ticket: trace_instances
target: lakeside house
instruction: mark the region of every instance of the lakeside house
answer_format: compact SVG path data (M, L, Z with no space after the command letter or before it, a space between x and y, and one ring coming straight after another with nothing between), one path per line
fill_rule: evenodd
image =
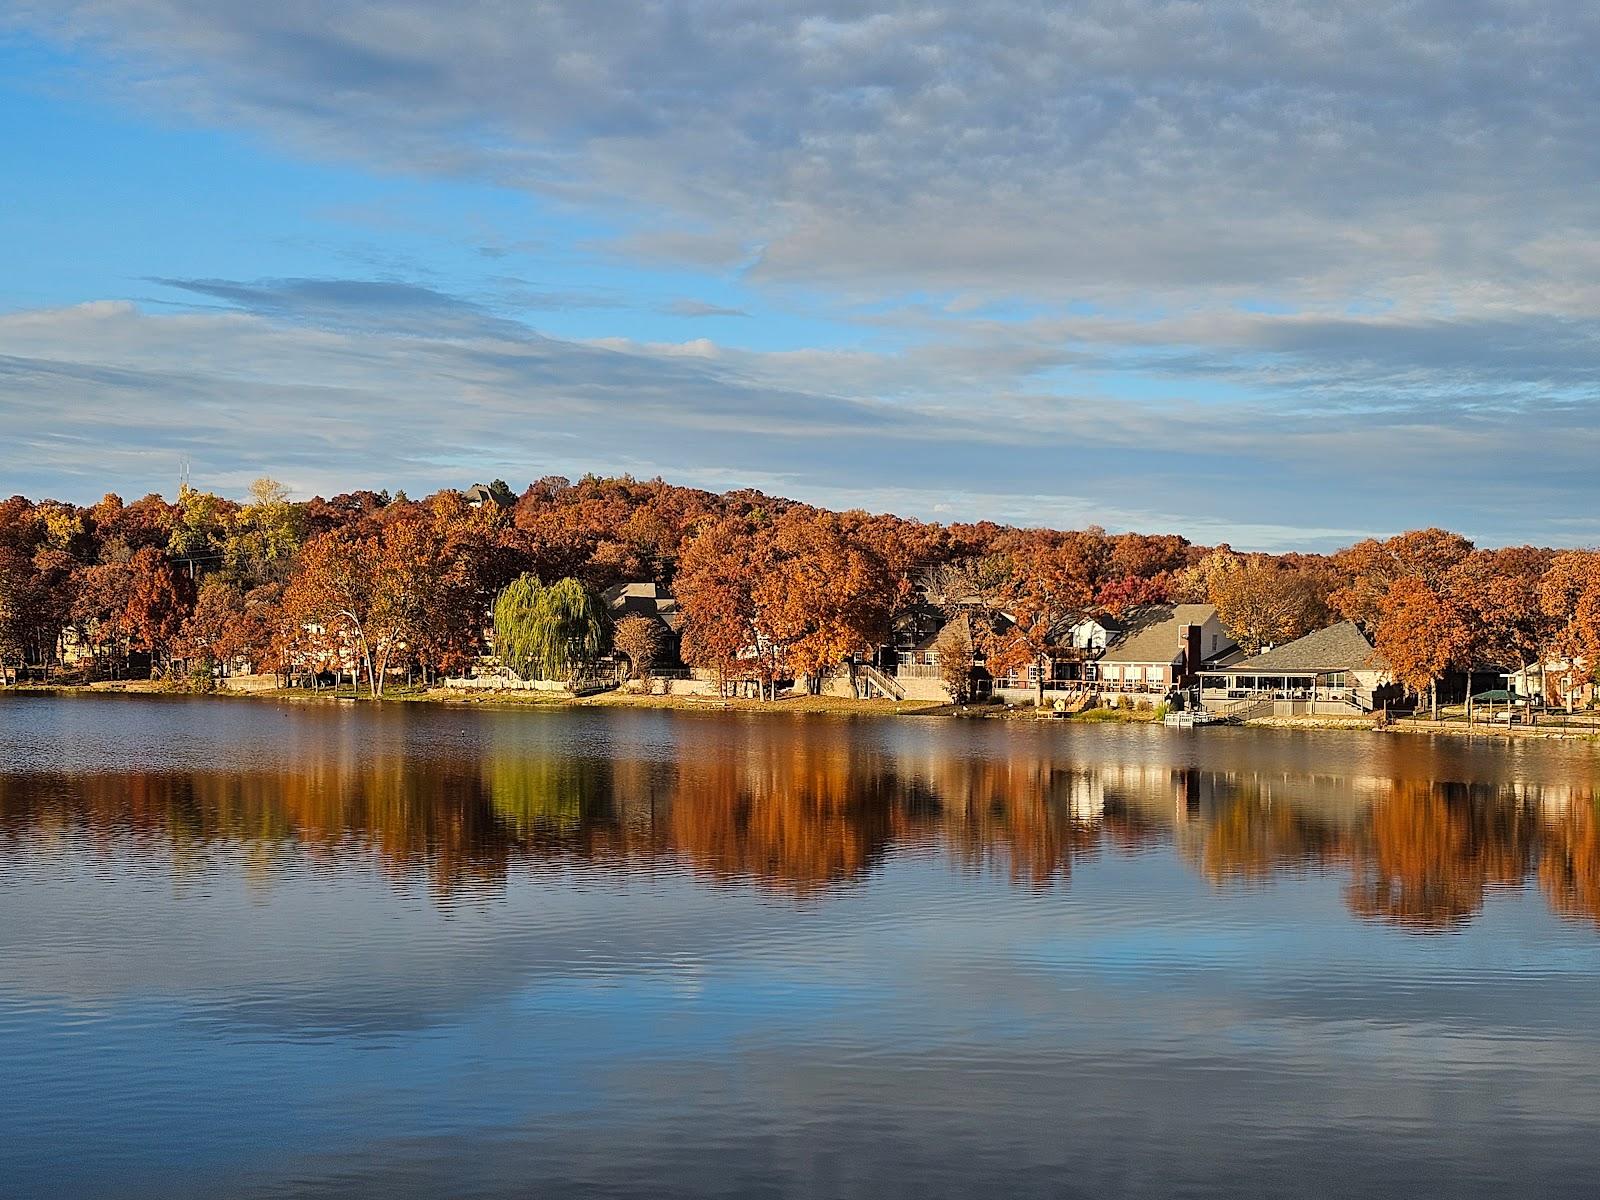
M1201 670L1238 656L1236 641L1221 622L1214 607L1207 604L1156 604L1140 606L1117 618L1099 614L1077 614L1060 622L1048 637L1045 654L1002 675L990 676L980 650L975 652L973 692L1019 703L1035 697L1041 692L1106 692L1160 699L1176 688L1191 685ZM948 620L967 619L960 611L950 617L939 605L924 601L900 618L890 640L862 670L869 691L897 699L941 700L947 696L935 643ZM1001 613L995 618L1002 631L1010 619Z
M1037 694L1042 676L1044 690L1082 691L1094 680L1094 663L1128 631L1129 624L1104 614L1094 615L1084 613L1075 615L1058 623L1047 635L1045 652L1039 659L1016 668L994 683L1003 693L1032 691Z
M1520 700L1542 700L1543 704L1551 708L1576 709L1589 707L1597 699L1597 691L1593 672L1584 658L1580 656L1575 658L1551 657L1540 662L1525 664L1516 670L1503 673L1507 692Z
M684 616L674 596L662 584L652 581L634 581L619 584L605 590L600 596L614 624L630 617L642 617L656 623L659 627L660 649L651 673L658 675L688 674L681 656L681 641Z
M1124 627L1110 617L1081 614L1060 622L1051 632L1042 657L997 676L991 675L982 647L974 643L970 690L975 695L997 694L1007 699L1011 693L1037 693L1042 675L1045 690L1083 690L1089 679L1089 666ZM951 610L925 599L897 619L889 642L880 647L862 673L868 688L891 698L935 701L949 698L936 643L950 622L972 622L965 606ZM1007 612L991 612L987 619L996 633L1005 634L1015 623ZM881 672L886 680L875 678Z
M891 629L889 640L856 666L856 677L851 686L869 696L937 702L949 699L936 642L951 622L971 622L965 608L950 608L922 599L897 617ZM989 695L994 683L981 648L975 644L969 685L974 695ZM1002 630L1009 627L1010 619L1003 614L994 614L993 621Z
M1231 664L1210 666L1201 673L1201 703L1215 709L1252 701L1284 705L1283 715L1371 712L1396 692L1387 664L1368 637L1353 621L1343 621Z
M1098 656L1090 661L1088 684L1100 692L1158 696L1192 685L1203 671L1220 665L1239 655L1236 641L1222 622L1214 606L1207 604L1143 605L1124 615L1121 628Z

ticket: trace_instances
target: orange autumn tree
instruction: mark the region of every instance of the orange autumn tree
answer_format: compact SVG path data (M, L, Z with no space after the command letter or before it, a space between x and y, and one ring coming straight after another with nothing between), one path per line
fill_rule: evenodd
M1437 684L1448 668L1463 661L1472 651L1471 627L1466 616L1452 598L1415 576L1403 576L1392 583L1380 602L1374 640L1378 650L1385 656L1397 681L1419 696L1426 689L1435 717L1438 709Z
M203 667L207 676L220 664L225 664L239 652L238 640L245 628L244 597L238 588L224 579L216 578L205 582L199 590L194 608L183 624L179 640L179 654L191 662L191 668Z
M682 551L675 584L676 598L685 615L682 652L688 663L713 670L724 695L731 680L755 677L765 690L775 677L778 649L761 625L761 614L752 594L771 555L771 529L762 515L729 515L704 523Z
M1495 550L1474 550L1447 575L1447 586L1470 620L1479 665L1492 665L1511 671L1544 658L1558 629L1558 623L1542 608L1539 588L1552 560L1552 552L1526 545Z
M494 543L496 510L472 511L457 493L442 493L421 505L397 507L385 516L382 563L392 592L408 606L402 616L405 666L419 669L425 683L441 670L460 669L480 647L499 567Z
M1209 601L1217 610L1218 617L1247 653L1256 654L1266 647L1293 640L1327 624L1328 608L1312 577L1302 571L1287 567L1269 555L1239 555L1219 550L1203 560Z
M160 550L145 546L127 562L127 598L120 617L121 627L133 648L148 651L154 669L164 671L192 603L193 588L186 576L180 576Z
M1448 574L1473 552L1473 543L1460 535L1436 527L1404 533L1384 540L1366 539L1333 555L1331 567L1345 581L1328 596L1330 606L1370 630L1378 624L1387 592L1401 577L1410 577L1433 589L1443 589Z
M370 698L381 699L391 661L412 650L417 639L426 637L450 569L442 557L442 539L423 516L402 510L385 523L363 530L339 530L323 534L309 542L285 595L285 606L302 625L310 627L313 645L324 661L341 663L352 657L367 680Z
M851 655L866 650L886 632L895 587L883 559L851 533L838 515L793 505L772 519L764 512L727 516L705 524L684 549L675 583L676 596L685 614L684 655L688 662L715 670L724 687L733 678L755 678L765 695L774 695L777 679L803 676L814 692L825 674Z
M1091 606L1111 555L1103 531L1093 527L1087 531L1063 534L1038 529L1020 536L1006 552L1005 610L1012 623L1001 633L988 637L987 657L990 668L997 676L1031 664L1036 666L1037 703L1042 705L1047 661L1063 625Z
M1600 665L1600 551L1570 551L1554 556L1541 580L1539 594L1540 607L1552 623L1548 652L1567 662L1558 681L1563 703L1570 709L1578 686L1584 679L1592 679Z
M768 630L773 641L785 648L788 665L797 677L804 676L810 693L818 694L823 677L850 656L867 651L886 635L895 588L884 560L846 531L838 515L814 510L793 509L783 514L773 526L773 558L750 592L761 628Z
M336 670L343 669L346 658L353 653L366 673L372 698L379 697L378 677L374 670L375 651L385 663L394 632L384 623L377 595L377 561L379 550L375 534L337 529L314 537L305 547L295 573L286 590L284 604L294 623L305 629L305 641L318 665L331 664Z

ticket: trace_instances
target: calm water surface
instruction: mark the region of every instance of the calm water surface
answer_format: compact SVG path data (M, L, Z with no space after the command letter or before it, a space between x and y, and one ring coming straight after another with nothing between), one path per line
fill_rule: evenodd
M240 701L0 699L0 1196L1218 1196L1544 1196L1588 1193L1600 1162L1600 755L1590 745L901 719L849 721L637 712L275 706Z

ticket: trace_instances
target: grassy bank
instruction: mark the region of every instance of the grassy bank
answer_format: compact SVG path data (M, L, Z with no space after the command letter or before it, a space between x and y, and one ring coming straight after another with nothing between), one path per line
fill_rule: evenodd
M1161 723L1164 709L1096 708L1062 716L1028 706L1008 707L1000 704L954 705L924 702L800 695L788 695L772 700L675 694L653 695L614 691L579 697L557 692L477 692L399 685L385 689L385 703L422 703L481 708L607 708L716 712L785 713L797 716L939 716L965 718L1056 721L1065 724L1111 724L1144 725ZM145 680L105 681L89 685L19 685L0 689L0 698L9 695L107 695L207 696L230 700L261 700L302 704L366 702L366 694L354 695L347 686L337 692L273 688L192 692L181 683ZM1543 726L1468 725L1459 721L1400 721L1376 731L1385 733L1441 735L1497 739L1539 739L1600 742L1593 730ZM1249 727L1305 731L1338 730L1375 730L1372 717L1264 717L1247 723Z
M781 712L816 715L985 715L985 710L914 701L866 700L826 696L788 695L772 700L691 695L652 695L615 691L579 696L558 692L477 692L417 686L391 685L384 690L383 703L430 703L469 707L516 708L630 708L699 711ZM254 688L243 691L225 687L210 691L195 691L179 683L151 680L105 681L92 684L22 685L0 689L0 695L159 695L301 703L330 703L369 702L365 690L354 694L350 688L315 691L302 688Z
M1142 724L1159 723L1165 715L1165 709L1162 705L1145 709L1119 707L1115 708L1097 708L1087 709L1079 713L1066 715L1060 719L1079 723L1100 724L1107 723L1130 724Z
M557 692L468 691L434 687L392 685L384 690L385 703L427 703L480 708L624 708L688 711L732 711L834 716L868 715L939 716L991 719L1033 719L1048 716L1029 706L1008 707L1000 704L953 705L922 701L853 698L796 694L772 700L687 694L643 694L618 690L578 696ZM226 687L207 692L192 691L179 682L140 680L136 681L104 681L88 685L28 685L6 689L0 694L83 695L128 694L192 696L314 704L367 702L366 692L354 693L347 685L337 691L271 688L232 689ZM1096 709L1058 719L1087 723L1147 723L1160 720L1160 710Z

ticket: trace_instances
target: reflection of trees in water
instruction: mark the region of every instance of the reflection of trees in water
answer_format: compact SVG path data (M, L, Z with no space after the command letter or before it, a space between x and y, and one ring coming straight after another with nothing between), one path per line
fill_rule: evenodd
M248 869L265 881L287 861L341 860L361 851L374 854L397 878L425 873L441 891L500 883L513 863L550 867L579 861L643 868L665 861L716 878L804 896L864 878L897 846L935 847L964 869L997 870L1017 881L1043 887L1067 879L1074 861L1108 841L1131 845L1154 836L1145 823L1107 809L1096 772L1038 762L950 758L908 764L844 745L754 740L731 753L703 755L687 745L677 757L659 761L559 755L507 746L479 760L323 757L291 772L229 775L164 773L0 778L0 838L27 835L34 846L54 832L109 851L131 838L150 850L161 848L179 873L202 873L220 852L245 849Z
M1334 827L1289 804L1276 803L1258 779L1239 782L1236 797L1216 808L1199 826L1201 834L1197 842L1179 840L1211 882L1238 881L1264 882L1281 871L1300 871L1323 866L1335 855L1339 840Z
M1528 808L1487 791L1429 781L1395 780L1392 793L1374 805L1364 838L1347 850L1352 875L1346 898L1354 913L1420 929L1436 930L1457 927L1481 911L1487 889L1520 886L1534 862L1535 816Z
M1319 804L1293 792L1305 789L1306 780L1220 776L1210 780L1208 812L1179 843L1212 881L1265 880L1278 872L1336 868L1349 872L1345 900L1354 914L1423 931L1457 927L1480 912L1489 889L1521 886L1551 839L1551 824L1540 821L1540 797L1525 790L1467 786L1422 779L1367 780L1358 792L1347 787L1341 805Z
M961 769L938 772L932 786L941 803L939 832L949 856L964 868L1002 871L1014 882L1041 888L1068 880L1075 860L1098 853L1106 830L1106 802L1101 780L1095 772L1059 768L1047 760L1023 759L959 764Z
M1600 798L1586 797L1569 805L1561 806L1551 813L1542 826L1542 843L1538 869L1539 883L1553 910L1567 917L1586 919L1600 925Z
M611 816L613 796L608 761L591 758L570 756L515 756L501 754L488 759L481 774L493 811L509 830L523 839L541 836L569 837L583 825L604 822Z
M372 856L397 878L427 877L439 893L500 887L509 871L591 864L616 869L684 868L713 878L805 897L863 879L896 850L925 847L963 870L992 872L1033 888L1065 885L1079 859L1167 840L1213 883L1264 882L1281 872L1347 871L1346 901L1353 913L1415 929L1450 929L1476 916L1492 888L1522 886L1535 874L1554 912L1600 923L1600 818L1593 796L1557 788L1468 787L1423 780L1206 772L1151 765L1086 765L1026 754L992 758L939 755L899 756L850 742L764 736L757 730L708 751L685 740L667 757L586 756L508 744L478 758L320 756L290 773L0 776L0 841L124 852L130 839L145 853L161 851L180 874L200 874L221 855L243 853L248 877L269 882L288 864Z
M502 880L514 845L485 803L475 776L449 771L416 771L393 759L365 766L335 761L314 762L295 772L223 774L128 773L61 776L0 776L0 839L59 840L108 854L132 841L141 851L164 848L179 876L204 872L217 854L243 847L251 874L265 882L283 861L340 863L359 851L376 858L396 878L426 873L440 889Z
M914 825L919 804L901 779L870 758L854 762L848 748L808 743L798 746L768 743L747 748L742 754L693 765L681 762L668 810L669 841L675 853L690 866L722 879L746 879L802 895L861 877L882 859L891 843L908 837Z

